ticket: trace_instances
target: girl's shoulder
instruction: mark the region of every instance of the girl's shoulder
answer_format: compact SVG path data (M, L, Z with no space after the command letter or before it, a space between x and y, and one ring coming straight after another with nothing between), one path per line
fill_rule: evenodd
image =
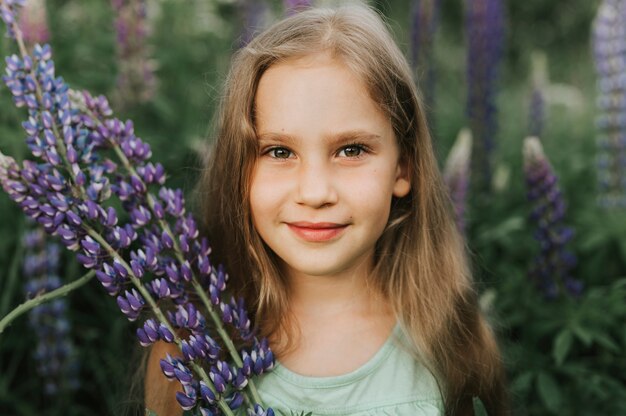
M436 415L443 414L442 399L435 379L428 369L412 356L401 344L404 338L397 324L392 334L376 354L366 363L354 371L339 376L325 377L310 377L301 375L291 371L278 362L272 372L264 375L255 381L265 405L273 408L279 415L304 414L311 412L311 416L322 415L376 416L389 415Z

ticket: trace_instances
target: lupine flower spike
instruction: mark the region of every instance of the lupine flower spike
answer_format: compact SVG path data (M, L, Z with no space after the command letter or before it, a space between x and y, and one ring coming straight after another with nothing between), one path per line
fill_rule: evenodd
M548 69L547 66L547 57L545 53L535 52L531 56L532 67L531 68L531 90L529 104L528 120L529 130L529 135L537 137L541 137L545 123L547 108Z
M455 216L458 229L463 233L465 230L465 216L467 200L467 193L469 188L472 141L471 131L465 128L460 131L454 144L447 158L444 170L444 178L448 188L455 212Z
M63 297L49 303L40 305L30 311L29 318L30 325L37 336L37 345L35 353L35 358L38 364L37 369L40 377L44 384L44 394L52 396L63 390L74 389L78 387L77 373L78 369L78 363L73 352L73 344L70 337L70 324L66 317L67 302ZM60 251L60 247L55 243L47 239L45 234L39 227L26 232L23 237L23 243L25 250L23 266L23 271L26 282L25 291L28 299L53 290L61 286L62 282L58 275Z
M308 8L312 5L312 0L283 0L284 7L286 16L289 16L299 12Z
M415 73L415 77L425 94L425 101L428 108L432 108L434 104L435 76L434 55L433 50L435 34L439 23L440 0L415 0L412 2L411 21L411 35L410 39L411 43L410 54L411 62Z
M76 259L86 268L93 270L107 293L115 298L122 313L131 321L138 321L137 338L145 347L157 341L175 343L181 352L181 357L162 360L162 370L167 377L178 380L185 388L176 396L181 408L207 414L232 414L245 400L249 408L261 403L252 378L274 368L274 358L266 339L259 339L252 329L242 299L227 298L225 292L228 276L222 267L213 265L209 260L210 248L205 238L200 237L195 220L186 210L182 191L165 186L166 175L162 165L151 162L151 147L136 135L131 121L115 119L106 98L70 90L61 77L56 77L50 45L35 45L32 56L27 54L15 22L18 0L0 0L2 18L20 46L22 56L14 55L6 59L6 74L3 78L18 107L27 107L28 119L23 123L27 144L34 158L20 164L8 156L0 155L0 184L13 200L48 233L54 235L68 249L76 253ZM244 348L237 350L225 327L232 326ZM127 215L121 216L114 206L121 206ZM200 299L195 305L190 299Z
M147 38L150 32L146 0L111 0L115 18L115 26L117 37L118 74L116 85L117 89L115 95L116 103L120 106L128 106L135 103L147 101L153 97L156 89L156 63L151 57L151 51L147 42Z
M592 34L593 38L593 50L596 69L598 76L598 97L597 101L598 111L596 122L598 156L597 160L599 191L599 204L605 208L626 207L626 75L626 6L626 0L604 0L600 5L593 26Z
M466 35L468 44L467 63L467 81L468 87L467 110L473 137L472 166L472 181L480 190L490 190L493 167L493 156L497 131L497 113L496 100L499 66L503 53L504 25L504 8L501 0L466 0Z
M578 296L582 291L582 283L574 278L572 273L576 263L576 258L568 249L569 242L574 235L573 229L565 224L566 205L558 185L558 181L553 169L544 153L539 139L535 137L529 137L524 140L524 167L526 179L528 198L532 205L530 220L536 227L535 238L539 245L540 251L534 261L530 271L530 277L547 298L554 298L563 293Z

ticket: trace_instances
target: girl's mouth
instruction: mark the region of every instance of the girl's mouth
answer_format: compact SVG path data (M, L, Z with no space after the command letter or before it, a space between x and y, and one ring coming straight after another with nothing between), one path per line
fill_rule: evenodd
M292 232L302 239L309 242L322 242L331 240L341 235L348 225L347 224L327 223L293 222L295 223L286 223Z

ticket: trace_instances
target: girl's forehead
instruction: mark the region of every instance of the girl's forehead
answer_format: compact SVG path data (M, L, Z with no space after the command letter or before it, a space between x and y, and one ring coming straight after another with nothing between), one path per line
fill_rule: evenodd
M254 101L254 121L257 134L272 133L286 134L296 137L317 137L334 136L341 132L361 130L383 137L394 135L390 117L372 97L363 79L340 57L336 57L327 51L279 61L268 68L259 81Z

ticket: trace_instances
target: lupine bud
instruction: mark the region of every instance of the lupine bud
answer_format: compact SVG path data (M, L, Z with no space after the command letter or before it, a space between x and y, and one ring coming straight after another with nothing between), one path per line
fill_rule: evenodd
M535 236L540 244L540 254L536 257L530 273L532 279L548 298L553 298L564 291L577 297L582 291L582 286L571 274L576 262L574 255L567 248L567 244L573 235L572 229L564 225L565 209L565 204L558 186L558 181L538 139L534 137L527 137L524 142L524 166L528 190L528 198L533 204L531 219L538 227Z
M184 393L180 391L176 392L176 398L179 403L184 410L190 410L196 405L197 395L194 388L188 385L183 385Z
M203 382L205 381L200 381L200 390L202 398L207 402L207 403L212 404L216 402L216 396L214 392Z

